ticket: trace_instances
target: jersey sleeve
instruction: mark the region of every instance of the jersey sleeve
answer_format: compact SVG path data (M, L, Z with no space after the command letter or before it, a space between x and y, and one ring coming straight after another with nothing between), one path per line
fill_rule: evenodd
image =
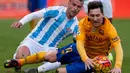
M110 40L111 44L111 47L115 47L115 45L117 45L120 41L120 39L118 35L116 30L113 25L112 26L111 24L109 29L111 29L107 31L109 31Z
M77 49L81 58L83 62L87 59L88 59L88 57L85 50L84 46L85 36L85 31L83 23L84 23L85 18L81 19L83 20L80 20L79 24L78 27L79 25L79 30L77 35L76 38L77 45Z
M115 50L116 55L115 68L121 68L123 59L123 52L122 47L120 41L120 39L118 35L116 30L112 24L110 27L109 35L110 35L111 48L114 48Z
M28 22L35 19L43 18L52 17L56 17L58 14L60 9L64 9L64 7L58 6L54 6L52 7L44 8L40 10L29 14L23 17L19 22L21 22L23 25Z
M117 68L121 68L122 67L123 57L123 51L120 41L115 47L114 49L116 54L115 65L114 67Z

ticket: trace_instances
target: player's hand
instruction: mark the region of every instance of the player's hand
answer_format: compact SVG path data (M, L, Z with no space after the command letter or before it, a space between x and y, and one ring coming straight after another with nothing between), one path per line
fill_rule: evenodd
M89 58L85 60L85 62L87 69L92 69L90 68L94 67L95 64L92 59Z
M121 73L121 68L114 68L108 73Z
M10 26L13 28L21 28L22 27L22 23L17 21L15 22Z

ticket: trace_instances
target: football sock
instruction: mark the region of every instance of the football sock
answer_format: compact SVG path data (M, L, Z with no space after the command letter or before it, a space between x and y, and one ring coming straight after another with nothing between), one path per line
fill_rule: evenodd
M41 52L34 54L26 57L26 58L16 60L22 65L27 64L36 63L44 61L44 57L46 53L47 52Z

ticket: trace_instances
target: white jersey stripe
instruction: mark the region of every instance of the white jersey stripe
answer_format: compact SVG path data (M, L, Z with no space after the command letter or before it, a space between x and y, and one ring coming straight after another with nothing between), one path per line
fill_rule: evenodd
M49 46L57 46L61 41L62 40L69 35L73 33L72 32L71 26L76 24L72 24L74 23L74 19L72 19L68 21L65 26L63 30L62 28L62 30L55 38Z
M51 18L48 18L44 19L44 21L40 24L43 24L36 28L38 29L33 33L32 34L30 37L33 38L31 39L37 38L37 37L42 30L42 29L50 19ZM46 22L46 23L45 24L45 22Z
M49 30L50 26L55 22L54 19L51 18L47 23L46 25L45 24L42 24L42 25L45 25L44 27L42 28L42 32L39 33L38 37L33 40L36 40L39 41L42 40L42 38L46 33ZM45 31L43 32L43 31ZM44 22L44 21L43 22Z
M68 19L66 15L66 7L60 6L55 6L57 7L47 8L46 10L44 9L38 12L37 14L36 12L36 16L37 16L39 12L41 13L39 14L44 16L41 16L44 18L42 19L41 19L37 25L33 30L26 38L29 38L35 41L36 42L40 43L38 44L42 46L47 45L51 47L57 47L58 44L65 38L71 34L75 33L73 32L77 33L75 31L76 29L74 28L78 25L77 23L78 21L76 17L72 18L73 19ZM43 14L42 13L43 11ZM55 13L56 12L58 13Z
M64 12L62 12L62 15L50 26L48 30L43 37L39 42L41 44L43 44L47 42L47 41L54 32L55 31L58 26L59 28L59 24L60 26L66 17L66 13ZM48 35L48 33L49 33L49 34Z
M47 43L54 43L53 39L54 40L55 40L59 34L63 29L64 26L65 28L65 26L68 21L67 18L68 20L67 16L66 19L62 22L65 22L61 24L54 32L56 34L52 34L50 38L48 39ZM61 35L60 34L61 38L61 40L63 36ZM59 36L58 38L60 38Z

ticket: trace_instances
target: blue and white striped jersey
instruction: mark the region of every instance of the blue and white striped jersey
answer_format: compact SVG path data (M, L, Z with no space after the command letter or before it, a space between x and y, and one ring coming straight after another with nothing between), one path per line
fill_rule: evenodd
M47 45L50 47L57 47L57 46L64 38L68 37L68 36L73 34L74 36L77 32L78 28L78 22L77 17L75 17L72 19L68 19L66 15L66 7L60 6L52 6L54 7L45 8L41 10L40 11L44 14L41 14L43 18L39 21L37 25L34 29L27 37L28 38L30 38L42 45L48 44Z

